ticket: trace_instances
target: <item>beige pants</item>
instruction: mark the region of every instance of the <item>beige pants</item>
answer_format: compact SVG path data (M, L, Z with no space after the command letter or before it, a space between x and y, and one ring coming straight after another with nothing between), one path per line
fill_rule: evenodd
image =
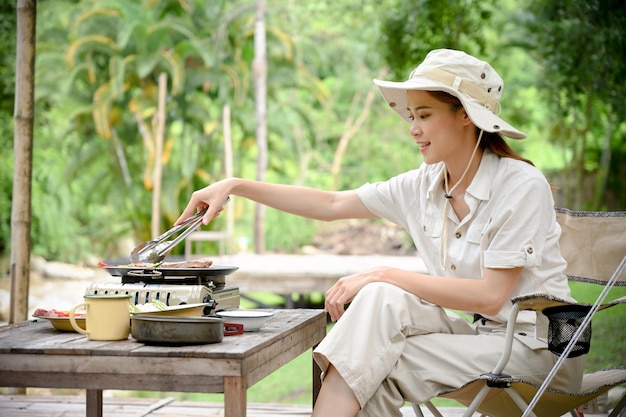
M352 389L361 406L360 416L403 416L399 410L406 401L418 403L428 400L445 391L458 388L482 374L491 370L499 360L504 342L504 325L492 322L470 324L467 320L419 298L393 285L381 283L374 283L366 286L359 292L344 314L314 352L314 358L324 372L331 362ZM534 338L534 325L519 324L511 358L504 371L540 384L559 357L546 350L548 346ZM552 382L551 387L578 390L584 365L584 356L567 360Z

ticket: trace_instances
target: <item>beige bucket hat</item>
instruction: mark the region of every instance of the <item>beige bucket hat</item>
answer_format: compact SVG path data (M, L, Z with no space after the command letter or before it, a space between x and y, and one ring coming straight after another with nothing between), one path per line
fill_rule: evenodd
M374 79L374 83L380 88L383 96L390 106L404 119L410 122L410 114L407 108L406 90L443 91L453 95L459 99L472 122L479 128L489 132L495 132L516 139L524 139L526 135L506 122L498 116L500 108L499 102L503 88L503 80L489 64L461 51L446 49L432 50L420 65L411 72L409 79L403 82L393 82Z

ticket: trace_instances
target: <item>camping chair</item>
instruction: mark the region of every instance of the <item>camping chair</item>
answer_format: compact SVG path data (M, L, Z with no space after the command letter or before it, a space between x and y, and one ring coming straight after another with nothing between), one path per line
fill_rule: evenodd
M492 370L456 390L440 393L438 397L454 399L466 406L465 417L471 417L476 411L484 416L497 417L529 416L534 417L557 417L568 413L575 417L579 416L576 409L602 395L612 388L626 382L626 366L602 370L584 375L580 392L565 392L549 388L549 383L565 358L586 354L590 348L591 328L591 318L598 311L626 302L626 296L604 303L604 298L613 285L626 286L626 212L578 212L556 208L558 221L562 228L561 251L568 263L566 274L569 280L604 286L594 305L578 303L574 304L547 294L533 294L511 299L514 305L508 322L513 324L520 310L533 310L548 317L549 327L547 338L549 349L559 357L543 384L538 386L505 373L512 346L514 325L507 326L504 351L500 360ZM625 393L608 417L626 416L626 395ZM443 417L430 400L424 404L434 416ZM419 404L411 404L417 417L423 417Z

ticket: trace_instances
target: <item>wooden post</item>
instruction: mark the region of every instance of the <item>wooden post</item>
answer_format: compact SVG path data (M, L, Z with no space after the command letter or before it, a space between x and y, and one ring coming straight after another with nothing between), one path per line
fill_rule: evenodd
M264 0L257 0L257 12L254 37L254 53L253 72L255 83L256 123L256 138L258 147L257 168L257 181L264 181L266 168L268 164L267 121L266 96L267 68L266 45L266 39L264 17ZM259 254L265 251L264 233L265 213L265 206L256 203L255 210L254 233L254 241L255 253Z
M224 145L224 167L225 177L232 177L234 173L233 166L233 152L231 126L231 114L229 105L224 105L223 110L223 123ZM234 253L233 249L234 243L233 241L234 237L234 223L235 207L234 202L232 202L226 206L226 214L227 224L226 228L228 236L226 243L226 254L230 254Z
M14 170L11 221L11 254L10 258L11 300L9 319L9 323L13 323L26 320L28 312L28 299L30 274L31 226L31 198L33 142L34 82L35 52L36 0L17 0L16 77L14 118Z
M161 215L160 208L162 181L162 164L163 146L165 131L166 107L167 83L167 74L161 73L158 79L158 104L157 111L153 125L154 138L155 142L155 156L153 176L152 205L151 236L153 239L157 237L161 234L160 227L161 223L160 219Z

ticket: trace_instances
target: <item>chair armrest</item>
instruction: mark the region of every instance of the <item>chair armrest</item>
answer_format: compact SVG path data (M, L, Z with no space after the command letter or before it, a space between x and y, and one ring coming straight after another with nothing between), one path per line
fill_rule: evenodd
M511 299L512 303L518 305L520 310L532 310L541 312L547 308L565 306L580 306L591 307L591 304L579 303L546 294L531 294L517 297ZM624 296L603 304L598 307L598 311L620 304L626 303L626 296Z
M591 343L591 317L587 318L594 306L589 304L579 303L546 294L531 294L511 299L512 303L521 310L533 310L541 313L547 317L549 322L548 331L548 349L559 356L563 353L576 333L579 335L571 347L568 357L574 357L588 353ZM626 296L599 305L595 312L626 302ZM577 333L578 328L585 322L589 323Z

